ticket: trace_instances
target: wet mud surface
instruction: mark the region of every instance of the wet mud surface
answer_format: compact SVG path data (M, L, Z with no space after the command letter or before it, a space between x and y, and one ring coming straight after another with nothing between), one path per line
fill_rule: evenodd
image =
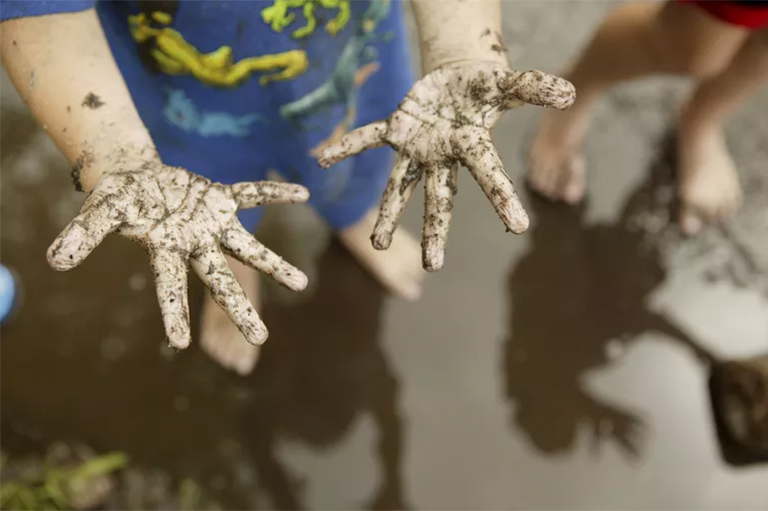
M416 305L390 299L322 229L311 241L281 230L260 234L260 240L307 272L311 286L299 297L265 287L262 315L271 332L255 372L245 378L226 372L206 357L196 344L203 285L190 279L193 346L177 354L166 347L149 262L140 246L111 236L77 270L56 273L45 264L45 249L77 211L85 195L73 191L69 167L19 104L3 75L0 152L2 194L0 259L22 277L23 301L12 321L2 327L0 345L2 449L14 456L41 451L57 439L84 443L99 451L126 450L134 467L163 471L175 478L192 477L227 508L540 509L759 509L768 501L768 463L734 469L721 458L706 389L711 360L750 357L768 351L768 176L765 172L768 96L764 91L728 125L729 141L747 193L746 204L734 222L694 240L683 240L669 221L675 210L671 182L674 164L667 151L670 113L685 89L681 82L660 80L619 89L600 105L587 149L591 172L588 203L575 209L537 200L521 185L524 151L539 113L533 108L519 109L503 118L494 132L497 147L531 217L531 228L523 237L505 233L486 198L462 168L463 191L456 198L445 268L428 276L424 297ZM536 2L516 2L505 18L504 39L519 67L555 72L568 51L580 45L610 4L571 1L562 16ZM422 211L411 205L404 216L404 227L418 233ZM317 221L300 217L293 230L316 229Z

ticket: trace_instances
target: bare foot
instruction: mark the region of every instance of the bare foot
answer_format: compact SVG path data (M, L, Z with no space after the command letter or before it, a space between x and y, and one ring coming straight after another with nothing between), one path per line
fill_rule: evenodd
M214 360L227 369L233 370L241 375L246 375L252 371L258 358L259 348L249 343L223 310L215 303L210 295L206 294L202 312L200 341L202 349ZM237 280L243 288L249 300L258 312L259 306L258 273L227 255L227 260Z
M587 129L586 111L575 105L573 109L565 112L555 111L545 111L529 153L528 162L528 182L533 189L549 199L574 204L578 203L583 199L585 192L585 164L581 146Z
M341 244L388 290L396 296L409 300L415 300L420 297L422 284L425 273L421 265L421 248L419 243L401 227L396 230L390 248L381 252L373 248L370 239L378 213L377 209L372 209L356 224L335 233Z
M720 126L704 129L697 127L693 129L686 127L684 121L681 126L678 149L679 159L679 193L681 204L679 223L682 231L687 235L696 235L706 225L720 222L731 217L740 205L742 200L742 193L737 172L726 145L725 138Z

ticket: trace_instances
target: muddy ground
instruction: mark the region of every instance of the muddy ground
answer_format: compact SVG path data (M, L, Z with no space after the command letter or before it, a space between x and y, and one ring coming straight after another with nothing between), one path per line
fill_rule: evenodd
M263 315L272 333L256 373L244 378L229 374L207 359L196 345L178 355L166 349L147 260L138 246L112 236L77 270L57 274L45 263L45 249L76 211L84 196L73 191L67 165L27 114L3 74L1 112L2 261L21 274L25 297L19 313L2 331L2 447L13 456L40 449L56 440L82 441L99 450L126 450L135 466L197 479L227 506L235 508L405 508L764 509L768 501L768 464L735 469L723 462L715 438L706 389L708 370L703 353L730 359L768 351L768 91L764 91L727 124L728 139L747 191L745 207L730 225L684 241L670 223L673 162L667 149L675 108L689 86L683 81L663 77L621 87L601 102L587 146L590 169L589 199L583 207L568 209L539 201L522 187L524 151L540 112L528 106L505 116L493 135L533 220L525 236L509 235L467 173L461 174L445 269L428 277L423 299L414 305L390 299L329 236L315 218L301 207L272 210L261 237L308 272L313 286L300 297L267 288ZM551 2L505 2L505 38L516 67L555 71L581 45L612 3L587 1ZM421 206L412 201L404 226L420 231ZM195 318L203 296L196 280L191 301Z

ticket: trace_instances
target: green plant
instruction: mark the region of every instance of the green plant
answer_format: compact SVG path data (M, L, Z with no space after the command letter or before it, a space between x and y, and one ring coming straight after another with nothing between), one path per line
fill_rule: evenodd
M73 509L75 501L82 493L90 482L98 477L107 475L125 467L128 461L126 455L121 452L113 452L89 459L76 466L55 466L48 462L36 470L0 484L0 509L21 511L42 510L54 510ZM6 460L3 456L3 466Z

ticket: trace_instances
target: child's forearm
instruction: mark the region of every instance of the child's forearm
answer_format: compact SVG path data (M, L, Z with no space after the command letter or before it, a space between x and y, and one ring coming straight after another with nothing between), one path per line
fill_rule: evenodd
M129 169L155 156L154 145L149 134L137 112L125 83L112 55L95 10L91 9L83 12L14 19L3 22L0 37L3 63L18 91L36 118L76 169L73 173L84 190L90 191L104 172Z
M423 70L425 74L443 65L459 62L472 61L488 61L508 65L507 57L501 34L501 0L412 0L414 11L419 32Z

